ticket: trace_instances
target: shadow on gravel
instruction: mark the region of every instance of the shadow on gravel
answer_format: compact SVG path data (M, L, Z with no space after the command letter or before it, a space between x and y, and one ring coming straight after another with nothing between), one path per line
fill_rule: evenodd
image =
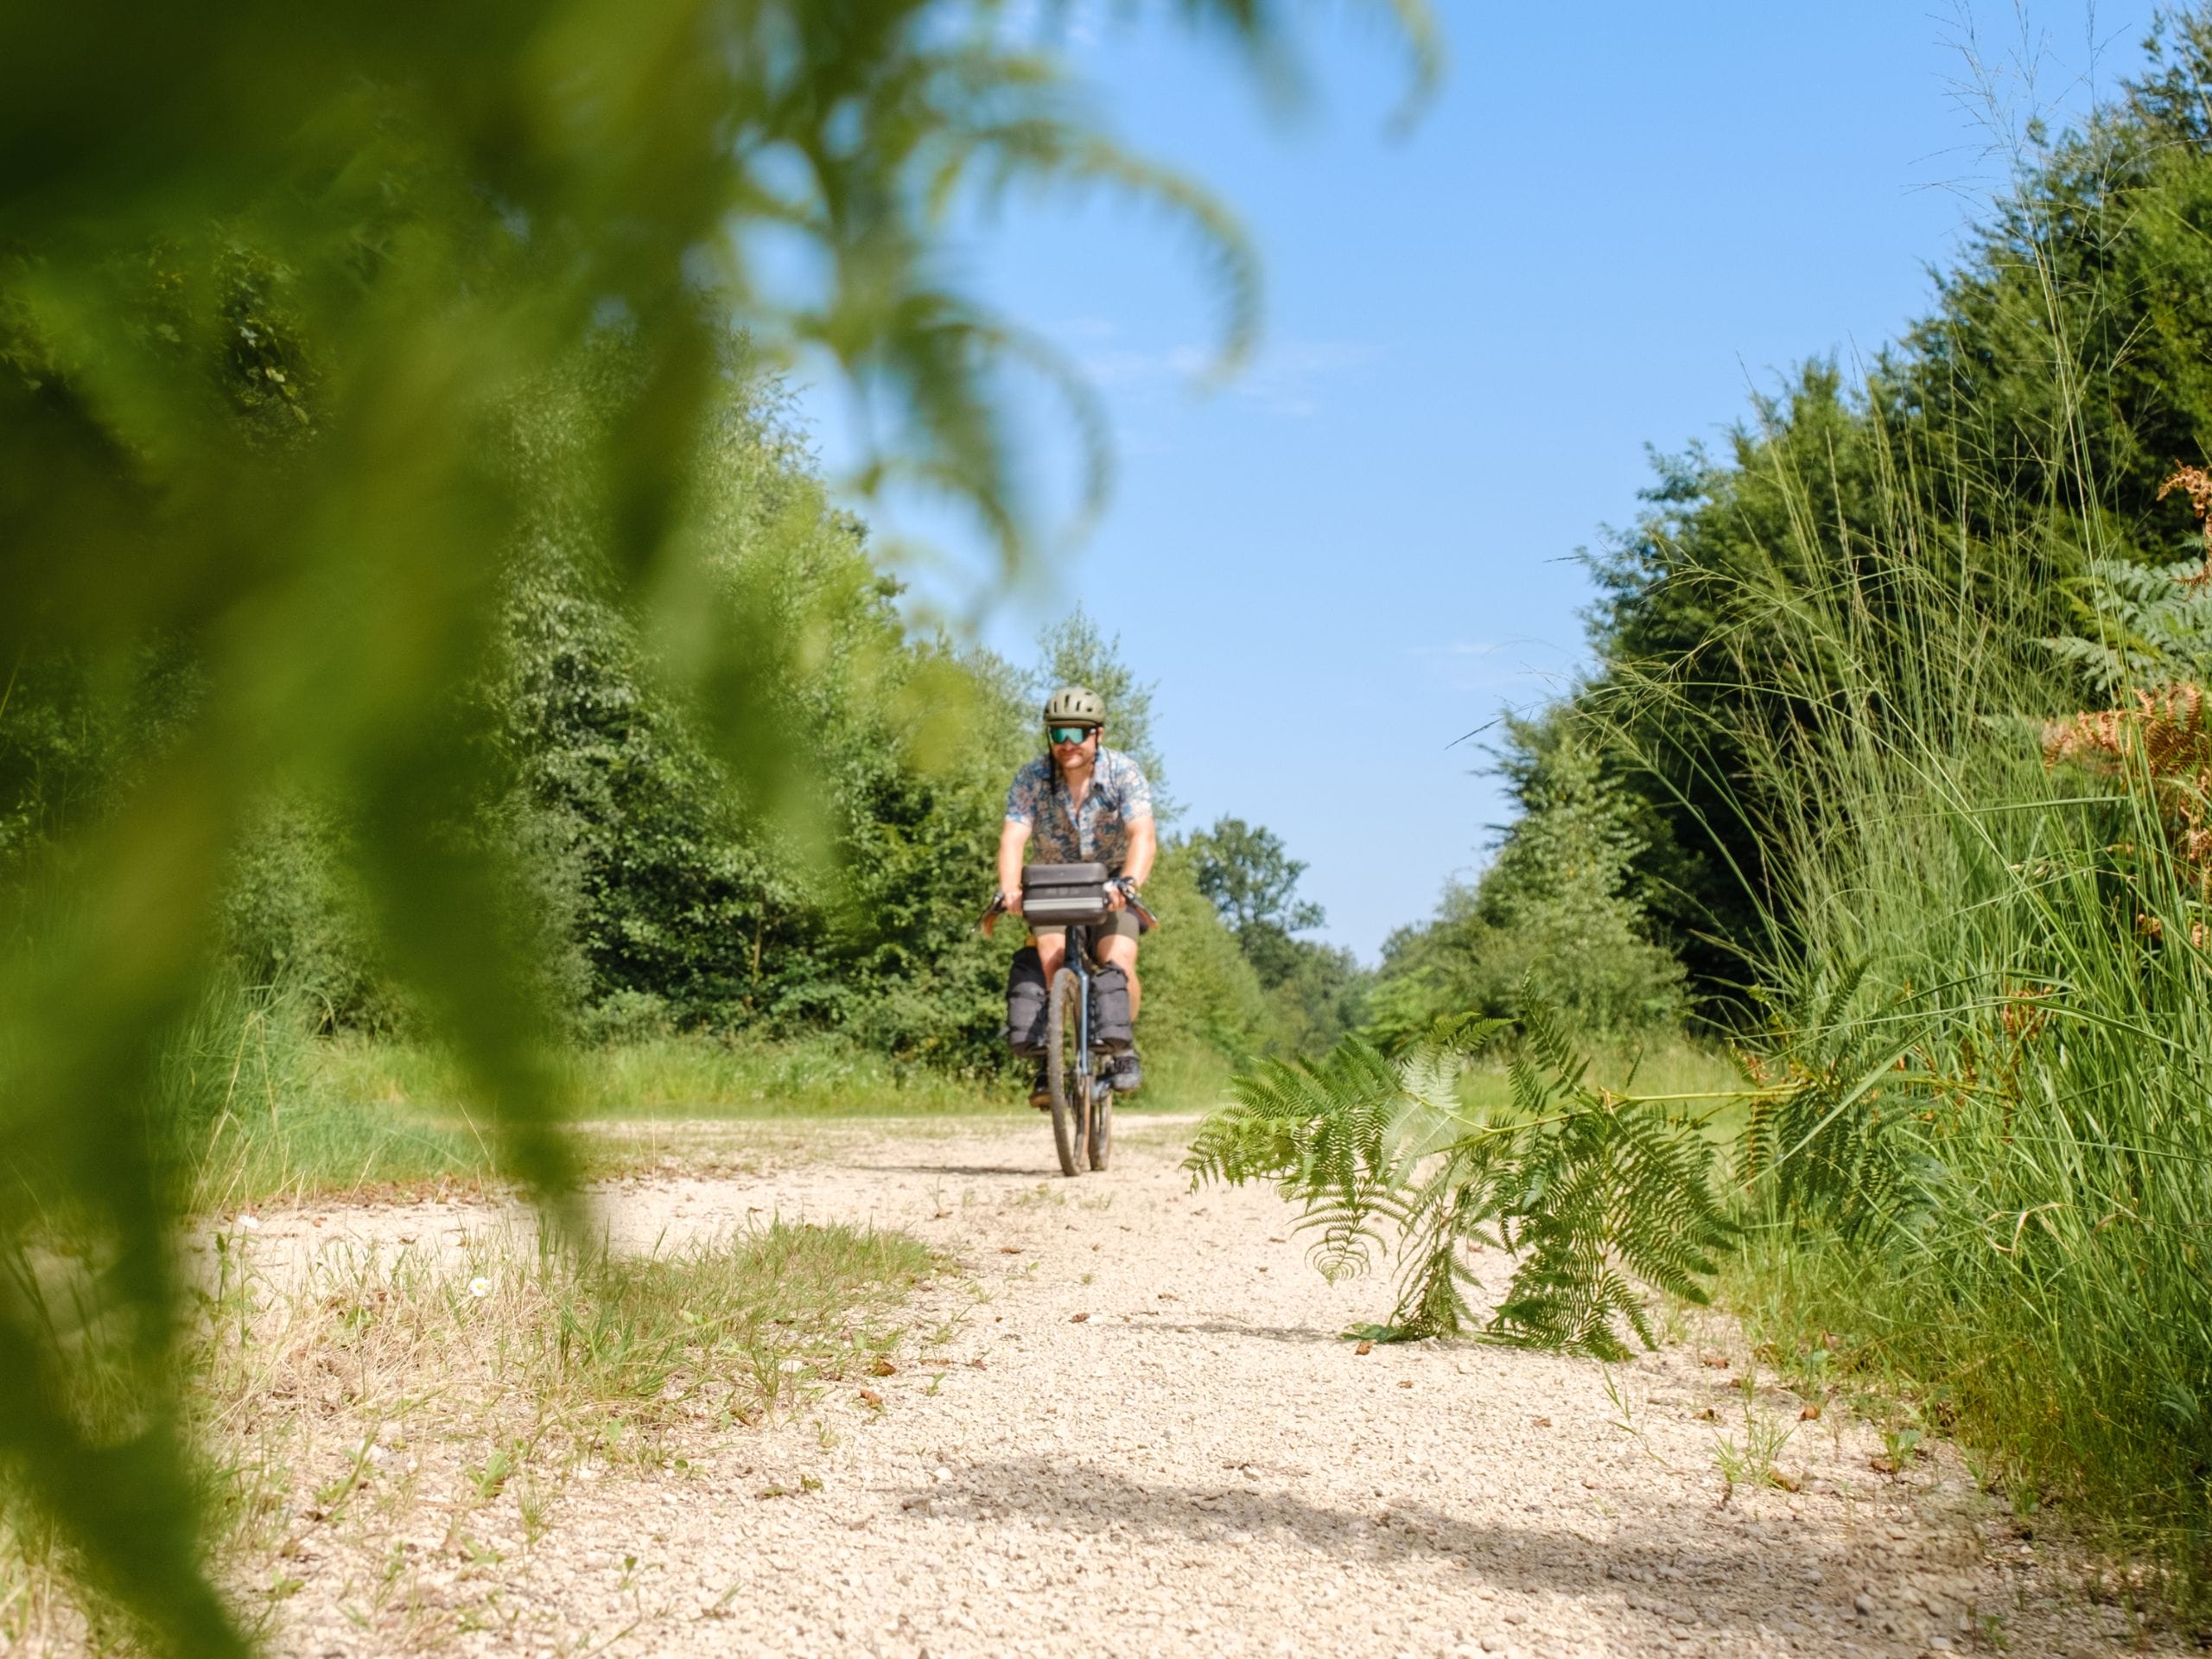
M1743 1632L1779 1616L1827 1620L1846 1615L1856 1579L1848 1557L1795 1539L1787 1548L1714 1531L1707 1502L1655 1507L1637 1518L1635 1529L1599 1544L1565 1529L1572 1516L1553 1510L1548 1522L1472 1522L1415 1502L1382 1503L1356 1509L1313 1504L1292 1493L1248 1486L1241 1471L1247 1465L1266 1479L1304 1473L1260 1459L1224 1471L1219 1485L1154 1487L1109 1471L1024 1458L970 1466L954 1487L937 1489L932 1513L986 1520L1019 1513L1032 1523L1100 1539L1173 1537L1211 1545L1233 1531L1262 1541L1282 1533L1342 1565L1462 1565L1473 1582L1522 1593L1554 1592L1591 1602L1592 1615L1664 1628L1670 1623ZM1804 1580L1807 1568L1822 1569L1826 1586L1816 1589Z
M847 1166L853 1170L864 1173L976 1177L1001 1176L1022 1178L1032 1180L1061 1179L1049 1161L1051 1148L1049 1141L1045 1149L1047 1160L1033 1165L962 1165L938 1163L883 1164L855 1162Z
M1333 1332L1313 1326L1287 1327L1241 1322L1231 1319L1175 1319L1147 1318L1144 1328L1148 1332L1166 1332L1211 1336L1238 1336L1303 1345L1341 1343L1344 1340Z

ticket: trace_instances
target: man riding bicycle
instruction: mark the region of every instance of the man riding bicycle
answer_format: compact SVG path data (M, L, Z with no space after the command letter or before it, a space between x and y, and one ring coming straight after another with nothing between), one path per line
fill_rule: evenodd
M1043 707L1048 753L1021 767L1009 785L997 861L999 902L1011 914L1021 913L1021 873L1026 852L1033 843L1041 862L1100 862L1118 872L1108 888L1111 917L1094 931L1094 956L1103 966L1118 968L1126 975L1132 1024L1139 1009L1140 987L1136 970L1140 925L1128 903L1148 878L1158 849L1149 784L1132 757L1103 747L1104 705L1098 695L1084 686L1066 686L1052 693ZM1067 928L1032 926L1031 934L1048 986L1065 960ZM1116 1092L1132 1092L1142 1080L1135 1050L1114 1058L1107 1075ZM1041 1065L1031 1094L1033 1105L1048 1099L1048 1082Z

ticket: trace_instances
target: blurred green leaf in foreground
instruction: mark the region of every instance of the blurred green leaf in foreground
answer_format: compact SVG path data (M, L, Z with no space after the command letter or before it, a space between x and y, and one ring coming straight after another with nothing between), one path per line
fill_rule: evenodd
M502 788L477 709L518 530L528 518L525 413L590 362L616 361L611 402L570 441L566 485L594 521L606 594L632 613L667 683L696 701L750 800L769 812L796 787L770 694L805 661L772 601L717 551L691 485L746 359L833 359L872 410L880 442L859 484L918 483L974 512L1012 570L1037 541L1002 397L1010 371L1060 379L1103 485L1096 425L1074 379L946 275L949 225L1013 190L1115 188L1184 221L1224 303L1224 359L1243 353L1256 326L1257 275L1230 219L1207 194L1114 144L1052 51L1064 9L899 0L658 0L285 5L14 7L0 14L0 721L20 688L65 679L131 737L120 782L53 802L10 883L0 963L0 1224L14 1261L43 1227L86 1243L77 1337L64 1341L29 1277L0 1290L0 1451L68 1554L159 1646L183 1653L239 1652L242 1638L203 1572L168 1370L171 1211L144 1116L156 1058L207 988L211 913L242 823L285 791L333 803L390 969L473 1075L505 1158L548 1195L567 1178L514 844L480 828ZM1178 21L1225 39L1264 81L1293 83L1279 8L1254 0L1178 0ZM1388 0L1414 56L1418 88L1436 50L1419 0ZM104 1355L99 1388L83 1386L87 1347Z

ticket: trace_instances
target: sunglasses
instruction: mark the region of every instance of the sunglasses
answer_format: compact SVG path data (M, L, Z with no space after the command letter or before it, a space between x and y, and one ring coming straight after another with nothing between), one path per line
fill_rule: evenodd
M1056 745L1071 745L1084 743L1098 728L1084 727L1051 727L1047 733L1050 741Z

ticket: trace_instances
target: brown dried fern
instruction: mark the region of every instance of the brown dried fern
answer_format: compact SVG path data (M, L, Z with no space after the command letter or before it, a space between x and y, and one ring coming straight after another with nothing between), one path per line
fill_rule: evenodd
M2147 773L2168 829L2174 855L2196 876L2202 901L2212 904L2212 728L2208 727L2205 690L2193 682L2177 681L2156 688L2132 691L2135 707L2082 712L2046 722L2042 728L2042 751L2047 766L2069 761L2127 776L2136 764ZM2193 592L2212 584L2212 471L2183 465L2161 486L2160 499L2177 488L2186 492L2204 530L2205 556L2202 567L2179 582Z
M2193 593L2212 583L2212 474L2199 467L2182 465L2162 484L2158 499L2161 500L2177 487L2186 491L2202 526L2205 547L2204 563L2198 571L2183 579L2181 585Z

